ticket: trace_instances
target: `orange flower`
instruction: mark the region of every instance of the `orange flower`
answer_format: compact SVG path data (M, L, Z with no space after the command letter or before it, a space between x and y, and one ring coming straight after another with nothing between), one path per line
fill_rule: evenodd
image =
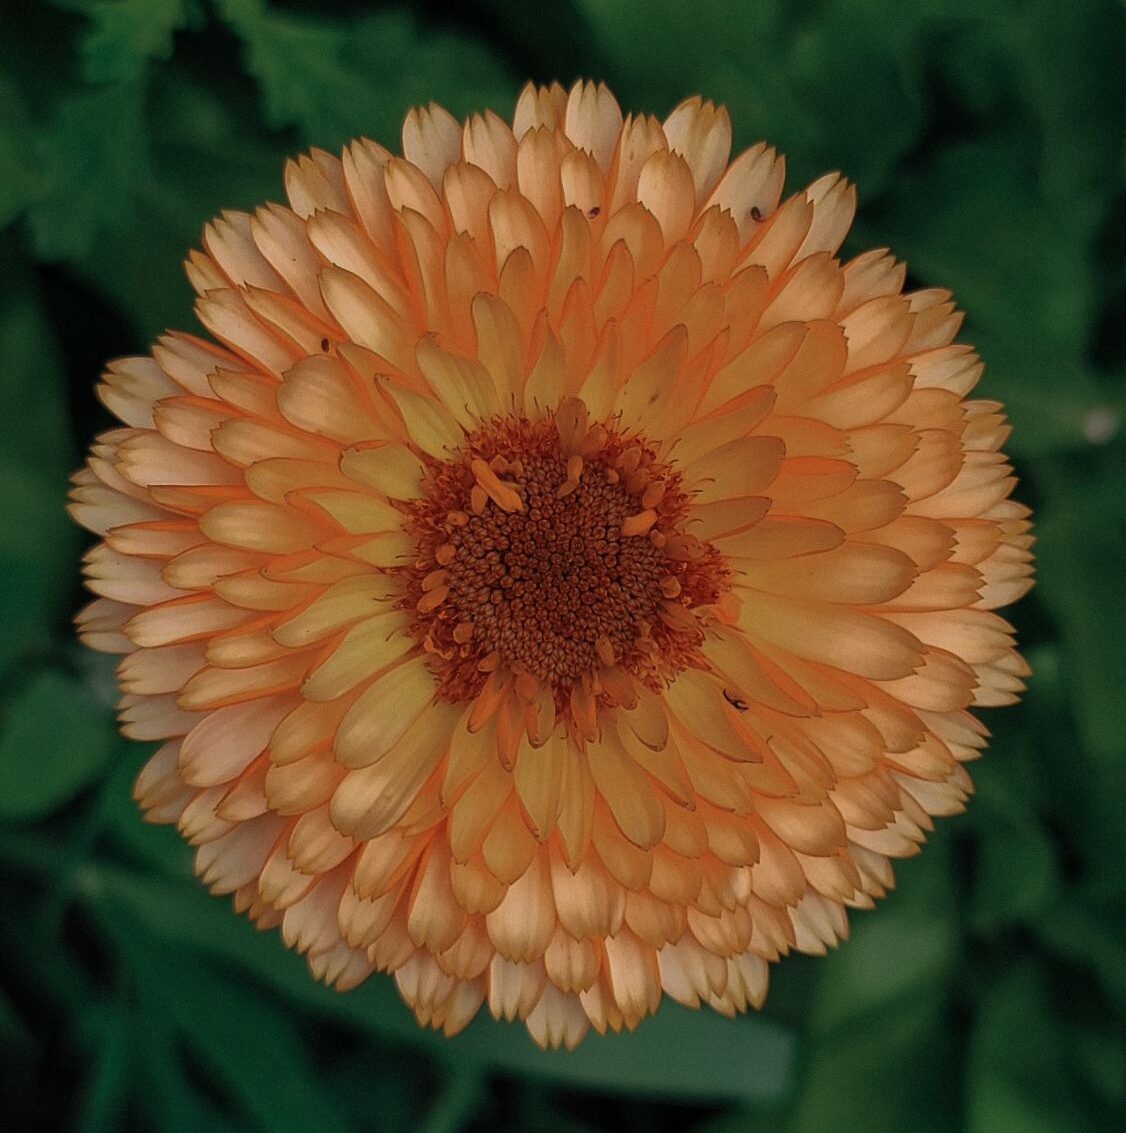
M461 125L437 105L407 115L401 158L368 141L300 158L285 170L290 205L222 215L187 262L201 321L220 344L171 332L146 356L112 363L100 393L125 426L100 436L72 494L75 518L104 538L86 557L89 585L100 597L79 616L86 642L120 654L123 731L164 742L138 779L137 796L152 821L178 823L206 884L306 954L316 975L344 989L387 969L422 1023L456 1032L486 999L494 1015L522 1019L538 1043L574 1046L588 1029L632 1027L667 995L729 1013L763 1002L769 962L791 949L820 953L847 933L846 907L869 907L892 881L889 858L915 853L934 816L961 810L986 731L968 709L1012 702L1027 671L996 608L1029 588L1029 525L1000 446L1008 432L996 402L964 400L982 372L945 290L901 291L905 269L883 250L837 261L854 209L854 190L834 174L783 200L783 160L760 143L729 164L729 116L695 97L667 118L626 117L604 86L524 90L511 128L490 112Z

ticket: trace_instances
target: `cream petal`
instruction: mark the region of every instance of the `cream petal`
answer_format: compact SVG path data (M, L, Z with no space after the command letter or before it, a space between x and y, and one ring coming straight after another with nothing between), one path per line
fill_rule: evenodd
M496 186L504 188L514 181L516 158L516 141L510 128L493 111L486 111L484 115L474 115L466 122L462 134L462 154L465 161L477 166L486 172Z
M297 360L300 352L294 344L286 342L271 331L263 321L252 312L240 294L233 290L211 290L196 302L196 312L203 325L217 338L252 365L259 367L268 374L279 376Z
M529 83L522 89L515 108L513 122L513 134L520 140L530 129L543 128L553 131L561 126L566 111L567 93L557 81L549 86L539 86Z
M208 538L232 548L278 554L308 549L322 534L322 529L297 512L287 507L261 502L239 502L220 504L210 509L200 520L200 529Z
M407 923L407 930L415 945L436 954L452 947L464 930L468 917L457 901L450 882L451 861L448 848L442 838L436 837L431 840L420 862L415 882L410 893Z
M542 961L537 960L531 963L518 963L497 954L492 961L488 973L488 1001L490 1011L495 1018L510 1021L518 1017L524 1020L534 1008L543 994L546 978Z
M728 162L732 138L731 122L726 108L702 101L698 95L679 104L664 122L663 129L671 150L683 154L692 173L697 204L701 203L715 186Z
M294 689L298 686L309 668L309 657L299 654L287 653L276 659L260 664L237 668L205 667L184 684L179 694L178 702L182 708L193 710L213 709Z
M660 841L664 833L665 813L652 784L642 769L627 753L616 731L604 726L601 741L589 750L589 767L595 788L609 808L620 830L633 843L647 849Z
M605 85L580 81L573 86L569 94L563 125L567 137L578 147L591 153L604 173L608 171L621 132L623 120L617 101Z
M299 647L318 643L344 627L367 618L388 608L389 604L397 595L397 583L386 576L364 574L344 579L328 588L308 605L294 614L283 619L270 633L281 646Z
M256 880L283 824L276 816L264 815L238 824L224 835L200 846L195 856L194 869L201 879L215 895L230 893Z
M693 174L686 160L680 154L659 149L645 163L640 171L636 197L656 218L664 235L666 245L670 246L685 236L695 211L694 185Z
M393 216L387 196L383 172L391 155L385 148L367 139L360 139L344 149L342 157L342 174L347 197L361 226L376 247L389 254L393 254L395 246ZM347 209L335 209L346 214Z
M627 1019L635 1021L657 1010L661 992L661 984L656 952L628 929L623 929L617 934L607 938L604 944L607 963L607 975L614 998Z
M502 404L495 384L489 371L479 362L442 349L432 338L424 336L419 341L416 355L419 369L437 396L463 429L471 431L482 422L500 414Z
M346 211L347 206L342 169L339 160L322 150L314 149L308 154L287 162L284 173L286 192L294 212L302 218L307 218L319 209L332 209L336 211Z
M136 605L150 606L182 596L181 592L172 586L162 577L160 560L139 559L132 555L119 553L103 542L88 551L84 557L83 572L90 590L106 598Z
M464 438L464 433L454 416L439 403L415 391L388 380L381 380L379 386L395 404L403 418L411 442L424 452L438 460L448 460L450 451L459 448Z
M835 310L844 287L843 276L835 260L826 252L819 252L804 258L797 257L797 263L779 283L773 297L760 318L758 331L763 332L791 321L806 322L830 318Z
M371 448L346 450L342 455L340 466L345 475L373 489L389 499L406 500L418 498L422 495L421 482L425 473L425 467L416 455L403 445L390 443Z
M479 362L492 379L501 407L510 412L516 405L522 386L524 371L521 347L522 337L518 324L506 304L496 297L482 293L474 298L472 305L473 318L477 336Z
M134 605L99 598L83 607L76 616L76 626L83 644L100 652L120 654L133 652L135 646L123 632L123 625L137 611Z
M233 286L237 287L249 285L274 290L284 290L285 285L255 244L251 227L251 218L248 214L226 209L220 216L205 226L202 244Z
M269 264L306 308L320 319L328 316L320 296L317 275L320 264L308 240L305 222L290 210L272 203L259 208L250 222L250 233L257 247Z
M856 210L856 188L838 174L832 173L819 178L805 190L806 197L814 205L814 217L808 233L798 253L799 258L825 252L835 255L851 226Z
M562 804L562 783L565 765L572 753L566 737L552 735L545 744L538 748L533 748L526 738L521 743L513 769L513 781L521 803L528 817L532 831L540 842L546 841L555 827Z
M510 885L503 900L486 918L488 933L499 954L514 962L525 963L540 959L546 950L556 926L556 917L549 872L545 855L541 850L523 875Z
M123 627L123 632L135 646L154 647L181 641L200 639L219 631L233 628L244 623L248 617L247 612L221 601L202 594L178 599L152 607L133 616Z
M321 211L309 219L306 226L309 242L326 261L359 278L383 300L402 321L410 320L413 313L411 297L390 258L380 254L379 250L368 240L357 223L347 217L333 212Z
M185 737L179 753L179 771L185 782L197 787L208 787L228 782L238 775L265 749L271 734L290 705L285 700L262 699L218 709L205 716Z
M384 298L357 275L331 264L322 268L320 275L321 290L326 306L352 341L386 359L401 370L409 370L413 355L414 335L407 324Z
M301 686L302 693L307 699L318 701L334 699L349 691L370 676L392 664L417 645L415 640L404 632L408 620L401 611L394 610L370 617L352 627L323 662L313 669Z
M417 657L391 668L373 681L358 698L341 721L336 733L334 747L336 758L347 767L358 768L371 765L387 754L433 705L436 691L434 680L424 657Z
M374 838L392 828L405 814L420 790L440 763L447 749L449 729L457 712L455 707L438 703L422 723L418 721L383 758L370 766L348 772L334 792L330 805L332 820L339 830L358 840Z
M384 168L384 176L389 202L392 208L401 214L414 212L425 218L434 228L440 231L445 228L446 221L444 212L434 186L423 171L408 161L392 156Z
M744 599L738 617L738 625L746 632L806 658L875 679L890 680L904 677L923 662L923 647L913 635L886 620L846 607L757 593L744 592Z
M686 670L671 683L665 694L670 708L682 725L690 729L695 737L734 762L760 762L763 755L749 734L738 722L738 711L725 696L723 688L713 675L696 670Z
M444 108L433 102L426 107L414 107L407 113L402 130L403 156L423 171L435 188L439 187L446 168L458 160L461 146L461 129L456 119Z
M684 483L702 503L753 496L763 493L775 479L785 455L785 446L779 438L770 436L741 437L719 446L684 468Z
M139 428L153 428L153 403L182 391L151 357L131 357L113 360L107 367L97 388L99 398L107 408L126 424Z
M525 1020L529 1032L536 1043L544 1049L564 1048L569 1051L575 1049L589 1028L590 1022L578 996L561 991L549 982L535 1007L528 1014Z
M738 226L740 239L745 241L764 219L772 215L777 206L785 176L785 161L762 142L743 153L729 166L705 204L705 208L715 205L730 212Z
M835 549L782 560L744 561L735 582L739 586L797 598L865 606L893 600L905 591L916 574L916 568L907 556L895 549L851 541Z
M550 856L550 866L555 908L560 925L576 940L597 939L617 932L623 923L625 904L624 892L595 858L587 858L574 871L554 854Z
M564 206L560 170L561 161L568 147L562 134L542 127L528 129L518 137L517 166L517 184L521 193L531 203L549 231L553 231L558 222Z

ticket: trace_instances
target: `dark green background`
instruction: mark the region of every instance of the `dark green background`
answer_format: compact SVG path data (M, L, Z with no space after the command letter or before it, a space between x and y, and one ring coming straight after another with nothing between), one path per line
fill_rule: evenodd
M265 4L260 0L9 0L0 6L0 810L0 1080L6 1128L101 1130L707 1130L1071 1133L1126 1127L1126 711L1126 442L1126 8L1120 0L868 0L726 3L715 0L480 0L455 5ZM856 915L852 941L823 961L794 956L777 966L766 1011L734 1022L668 1007L631 1037L587 1039L577 1056L540 1054L520 1029L480 1021L453 1042L419 1031L382 975L344 996L316 986L273 934L258 935L190 879L188 851L173 832L142 825L128 795L146 749L114 735L112 659L86 653L71 639L83 539L60 510L67 477L94 433L110 423L91 391L106 358L141 351L164 327L194 327L180 261L214 211L280 198L282 159L313 143L332 148L362 132L394 147L405 108L434 98L459 115L490 105L507 116L523 80L606 78L627 108L662 113L695 91L729 105L739 148L765 136L789 155L792 187L836 167L857 181L862 211L846 252L886 243L909 262L914 283L949 285L968 314L964 332L989 363L981 392L1010 406L1020 497L1036 508L1040 586L1013 614L1036 675L1021 708L987 714L996 740L974 773L979 791L966 816L944 821L921 857L899 866L900 889L876 913Z

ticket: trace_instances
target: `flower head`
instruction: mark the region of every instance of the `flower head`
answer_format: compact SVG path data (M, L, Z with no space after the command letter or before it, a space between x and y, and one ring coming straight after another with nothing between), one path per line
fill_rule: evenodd
M152 821L178 823L206 884L307 954L314 973L342 988L387 969L421 1021L455 1032L487 1001L494 1015L523 1019L539 1043L574 1045L588 1029L632 1027L667 995L730 1013L763 1001L769 962L791 949L820 952L846 934L846 907L869 907L891 882L890 858L914 853L935 816L960 810L985 730L968 709L1013 701L1026 671L997 608L1029 588L1031 535L1001 445L1008 432L996 402L965 399L982 372L946 291L902 292L905 269L884 251L835 259L853 217L854 191L834 174L783 200L783 160L760 144L730 162L728 114L695 97L660 121L623 115L604 86L524 90L511 127L489 112L462 125L436 105L406 117L402 158L362 140L335 157L317 150L286 167L289 204L219 217L187 264L209 340L171 332L147 356L112 363L100 392L124 426L100 436L72 494L75 517L103 538L86 559L94 601L79 618L89 645L125 655L119 667L125 733L164 742L139 777L136 794Z

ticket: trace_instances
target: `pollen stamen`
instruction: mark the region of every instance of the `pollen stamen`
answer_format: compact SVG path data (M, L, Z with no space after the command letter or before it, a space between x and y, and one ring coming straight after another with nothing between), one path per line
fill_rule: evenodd
M623 522L620 533L625 536L632 536L645 534L651 529L657 518L657 513L651 509L647 509L637 514L627 517Z
M433 590L437 587L446 583L448 576L448 572L442 568L431 572L424 577L421 584L423 591L429 591Z
M698 608L715 603L725 589L725 569L719 553L681 530L691 508L677 477L636 434L623 436L591 422L585 404L569 398L548 418L535 423L515 417L497 419L468 438L462 452L432 466L408 524L418 543L415 564L404 570L418 620L413 629L425 641L442 697L455 702L477 701L472 713L476 728L499 709L501 681L513 700L503 711L504 726L543 744L560 720L581 744L597 737L599 706L636 704L638 682L657 690L693 660L703 634Z
M471 468L478 485L496 505L509 512L523 510L523 502L510 484L504 482L499 479L492 465L498 462L496 457L491 464L478 458L471 462ZM501 459L502 470L507 470L508 464ZM483 510L474 507L474 511Z
M445 600L449 593L449 588L443 585L424 592L422 597L417 601L416 608L420 613L428 613L438 608Z

